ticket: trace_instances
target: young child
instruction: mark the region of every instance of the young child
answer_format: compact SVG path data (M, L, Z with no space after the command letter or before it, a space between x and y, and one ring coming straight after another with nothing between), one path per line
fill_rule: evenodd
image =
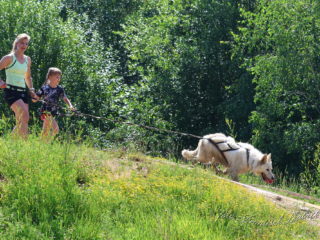
M75 109L66 95L63 87L59 85L61 78L62 73L60 69L54 67L50 67L48 71L45 82L38 92L36 92L36 99L33 99L33 102L36 102L41 99L43 103L40 109L40 117L42 121L43 119L43 124L42 137L46 138L47 137L54 137L59 131L59 127L55 118L59 113L58 111L59 109L58 103L61 98L68 106L71 110Z

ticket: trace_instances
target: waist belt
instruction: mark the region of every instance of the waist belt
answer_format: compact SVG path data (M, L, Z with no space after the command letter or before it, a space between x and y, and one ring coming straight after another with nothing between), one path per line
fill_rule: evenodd
M21 92L25 92L26 90L26 88L15 86L7 84L7 87L5 88L12 90Z

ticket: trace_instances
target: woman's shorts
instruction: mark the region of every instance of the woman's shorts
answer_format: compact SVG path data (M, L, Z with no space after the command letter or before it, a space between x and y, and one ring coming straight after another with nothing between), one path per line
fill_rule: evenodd
M6 88L4 90L4 98L8 105L10 106L15 102L20 99L23 100L24 103L28 104L29 102L29 96L27 90L23 91L18 90L14 90Z

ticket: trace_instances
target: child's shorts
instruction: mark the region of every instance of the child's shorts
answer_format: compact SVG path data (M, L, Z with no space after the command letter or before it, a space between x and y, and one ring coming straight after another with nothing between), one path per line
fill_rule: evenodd
M48 117L55 117L59 114L56 112L44 111L40 111L40 119L43 120L44 120Z

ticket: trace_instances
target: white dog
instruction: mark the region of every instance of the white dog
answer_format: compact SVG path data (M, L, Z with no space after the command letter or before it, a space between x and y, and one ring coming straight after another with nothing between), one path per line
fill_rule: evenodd
M265 182L272 183L275 179L275 178L272 172L272 167L271 154L264 154L262 153L251 145L247 143L237 142L232 138L221 133L217 133L204 136L199 142L197 147L194 151L186 150L186 149L182 151L182 156L186 159L194 162L198 162L206 164L213 164L217 172L222 172L217 169L217 165L221 164L226 167L225 174L229 174L234 181L238 181L238 175L244 173L252 171L256 175L262 177Z

